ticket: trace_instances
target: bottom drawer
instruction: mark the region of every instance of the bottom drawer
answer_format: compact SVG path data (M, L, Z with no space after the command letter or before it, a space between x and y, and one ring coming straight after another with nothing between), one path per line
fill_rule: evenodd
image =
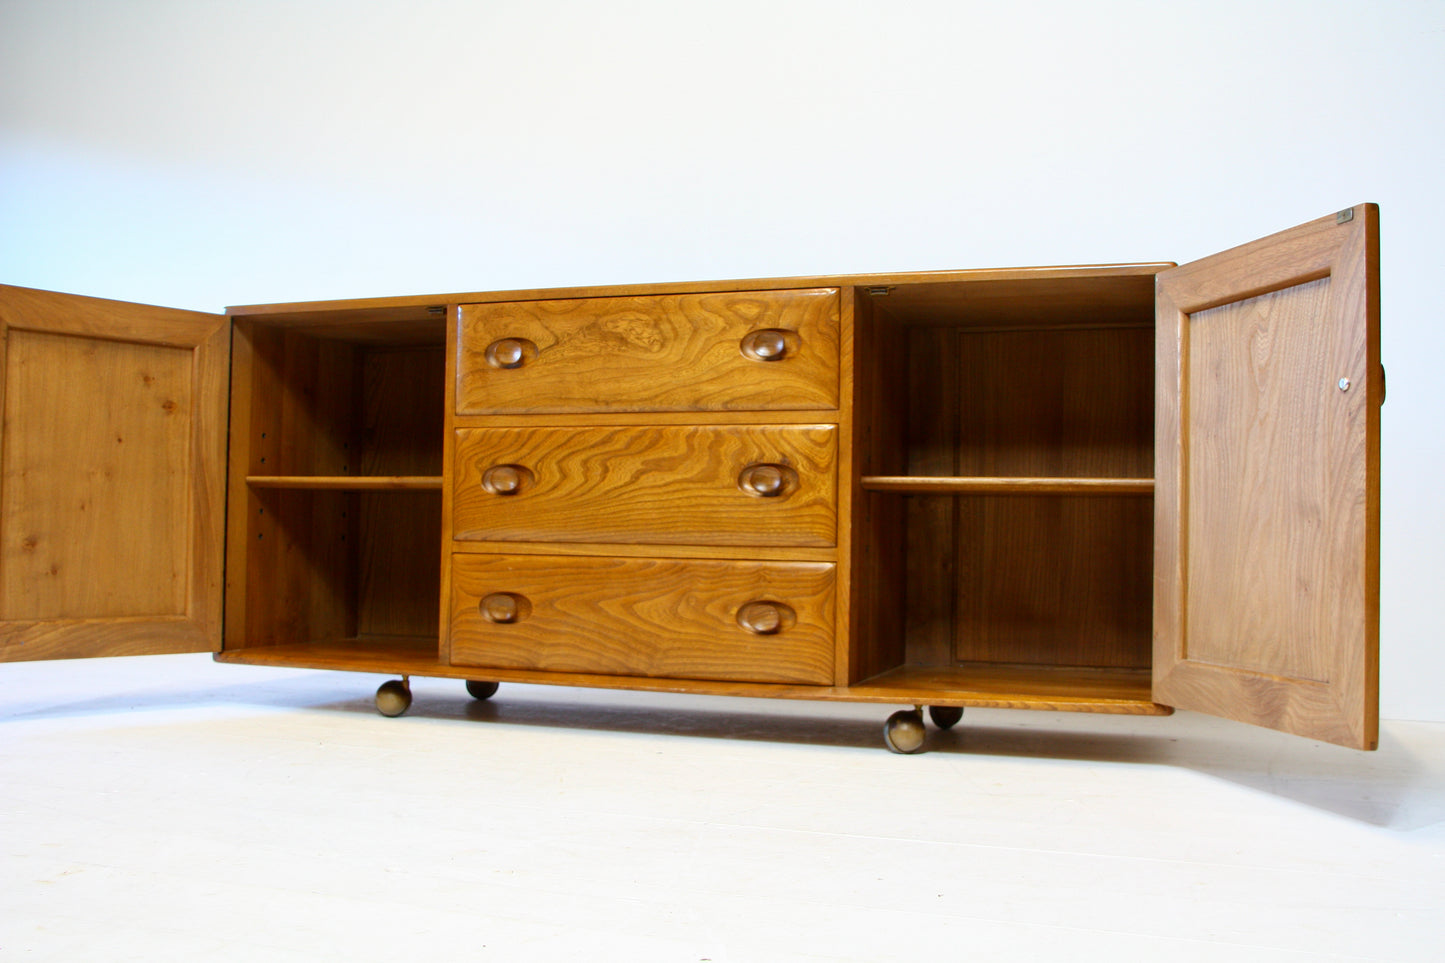
M834 656L834 565L823 563L460 554L452 557L451 662L456 665L674 678L831 685Z

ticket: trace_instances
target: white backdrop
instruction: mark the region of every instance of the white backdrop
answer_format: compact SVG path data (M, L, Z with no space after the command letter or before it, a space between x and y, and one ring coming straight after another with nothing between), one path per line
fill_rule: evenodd
M1382 712L1388 717L1445 720L1445 515L1438 487L1445 470L1439 377L1445 342L1435 289L1445 278L1445 3L1437 2L927 2L440 0L0 0L0 282L218 312L226 304L569 285L830 273L1196 258L1365 200L1382 204L1383 351L1390 378L1383 432Z

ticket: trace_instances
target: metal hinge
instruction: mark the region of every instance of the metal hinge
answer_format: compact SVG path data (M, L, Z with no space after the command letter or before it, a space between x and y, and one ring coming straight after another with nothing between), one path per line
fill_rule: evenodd
M1346 223L1352 220L1354 216L1354 209L1352 207L1347 209L1337 212L1336 217L1336 221L1337 225Z

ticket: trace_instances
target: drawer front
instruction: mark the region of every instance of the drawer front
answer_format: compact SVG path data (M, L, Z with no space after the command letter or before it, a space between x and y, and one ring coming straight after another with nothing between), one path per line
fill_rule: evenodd
M482 555L455 555L452 568L451 663L456 665L615 675L831 685L834 637L834 568L831 564L702 560Z
M453 535L459 540L799 547L831 547L837 543L836 427L822 426L702 426L458 429L454 466Z
M830 410L838 407L839 305L838 289L824 289L536 301L462 306L456 400L458 414L772 410Z

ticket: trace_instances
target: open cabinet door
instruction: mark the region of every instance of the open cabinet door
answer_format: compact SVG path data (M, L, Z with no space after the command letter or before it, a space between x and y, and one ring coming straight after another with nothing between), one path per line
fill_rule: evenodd
M219 650L222 585L226 392L230 327L226 317L0 286L0 661L11 661Z
M1361 749L1375 749L1378 729L1379 410L1384 388L1379 352L1377 207L1361 205L1265 239L1161 273L1157 281L1154 697L1157 701Z

